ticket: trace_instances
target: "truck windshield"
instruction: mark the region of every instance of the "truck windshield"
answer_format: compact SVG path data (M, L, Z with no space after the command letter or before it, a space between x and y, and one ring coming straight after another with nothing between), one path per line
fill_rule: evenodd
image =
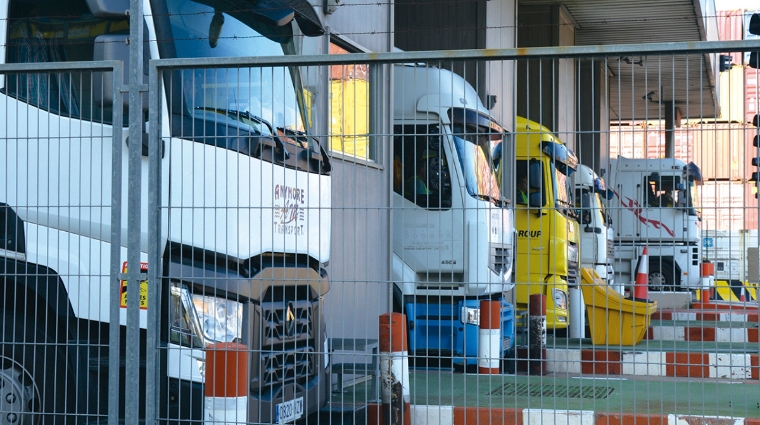
M563 173L559 167L555 167L553 163L552 166L554 177L554 185L556 194L555 205L564 215L574 215L572 192L571 191L570 181L565 173Z
M593 195L595 195L596 201L599 207L601 216L602 222L605 226L609 226L611 224L609 223L608 222L608 217L606 209L606 205L599 193L597 193Z
M696 198L697 193L696 186L695 182L692 180L688 180L688 187L687 185L683 191L679 191L679 206L686 208L688 215L697 216L698 214L694 206L698 205L698 201Z
M174 111L180 108L201 119L216 111L230 119L244 115L255 118L242 122L260 134L271 134L272 130L278 128L296 131L304 131L303 94L298 67L236 67L230 68L185 70L181 72L180 83L182 95L175 97ZM295 54L291 24L278 27L264 23L260 17L248 10L238 10L227 13L210 6L208 0L202 3L188 0L165 0L172 41L170 46L163 45L162 57L192 58L211 57L278 56Z
M648 190L647 192L646 205L651 207L668 208L686 208L688 215L697 215L695 208L696 185L694 180L689 178L685 179L678 175L668 175L657 173L650 174L646 181Z
M471 125L456 124L452 127L455 146L463 172L468 193L472 196L481 199L487 199L501 206L501 196L495 169L495 159L492 154L497 146L502 143L502 135L493 133L479 126Z

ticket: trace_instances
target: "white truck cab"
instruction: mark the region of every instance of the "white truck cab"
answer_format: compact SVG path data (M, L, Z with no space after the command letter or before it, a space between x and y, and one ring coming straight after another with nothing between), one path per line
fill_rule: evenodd
M394 65L394 192L392 200L394 308L407 315L409 334L409 352L415 356L436 355L451 356L455 365L477 365L480 300L492 300L501 302L501 324L502 354L506 355L514 343L514 310L504 293L511 289L514 252L514 217L511 203L501 196L498 179L504 130L490 115L479 99L476 92L463 78L448 70L420 65Z
M609 207L615 223L615 278L625 284L634 283L637 261L644 247L648 248L648 282L650 291L690 290L703 288L705 280L701 276L702 263L700 221L696 208L696 185L702 183L702 176L698 166L692 162L687 163L674 158L638 159L619 157L610 161L609 183L614 195L610 200Z
M580 222L580 267L595 269L598 275L604 279L609 285L614 286L614 274L612 265L614 254L614 231L612 227L611 219L604 202L612 196L612 191L606 188L604 180L596 174L593 169L580 163L576 171L572 176L575 189L575 203L578 210Z

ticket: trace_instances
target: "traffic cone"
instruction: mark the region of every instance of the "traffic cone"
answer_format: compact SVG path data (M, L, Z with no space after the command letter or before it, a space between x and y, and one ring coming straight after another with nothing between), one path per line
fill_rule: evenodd
M648 301L648 252L647 247L644 247L641 255L638 260L633 299L637 301Z
M744 303L745 301L746 303L745 291L746 293L746 289L743 285L741 289L740 302Z

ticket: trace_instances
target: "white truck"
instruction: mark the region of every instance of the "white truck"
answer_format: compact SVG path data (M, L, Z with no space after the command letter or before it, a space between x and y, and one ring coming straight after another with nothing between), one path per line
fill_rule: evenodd
M158 189L163 217L158 234L147 234L148 157L142 156L142 198L138 230L121 219L121 240L126 243L128 233L139 232L142 263L147 260L148 241L159 244L162 251L161 279L130 290L144 294L149 285L161 285L160 377L150 376L159 386L159 414L170 421L204 421L204 349L217 342L240 342L250 350L247 422L264 423L290 422L323 408L330 394L326 332L321 305L330 286L325 269L330 250L330 162L320 143L304 134L307 111L298 67L249 68L237 67L165 72L161 109L163 150L160 182L149 182ZM4 178L0 188L0 286L3 304L0 308L0 411L7 423L89 423L104 422L108 412L109 356L121 355L121 384L137 377L125 374L126 301L120 306L120 323L111 323L109 310L113 292L126 289L108 276L126 270L127 245L122 245L118 265L111 260L114 131L118 136L125 171L128 163L127 123L114 122L111 110L140 107L130 103L116 104L108 72L64 71L4 74L0 84L0 154ZM295 54L294 27L297 20L303 34L315 36L324 32L307 0L232 3L213 0L144 0L146 58L195 58ZM128 58L129 2L113 0L32 1L10 0L0 9L0 40L4 63L85 62ZM122 335L122 353L109 353L109 332L118 325ZM147 300L134 296L140 303L140 338L146 338ZM122 217L127 217L128 178L121 181ZM139 360L143 386L146 380L144 349ZM155 264L128 264L147 270ZM119 389L122 416L125 393Z
M615 286L614 275L612 264L614 256L614 233L609 214L603 201L611 197L612 191L606 188L604 180L596 174L593 169L583 164L579 164L577 170L572 176L575 189L575 200L579 215L580 225L580 267L595 269L598 275L604 279L608 285Z
M482 104L475 91L463 78L448 70L420 65L394 65L394 191L392 205L393 295L394 309L407 315L410 354L418 358L452 357L454 366L476 366L478 353L480 300L500 301L501 353L505 357L514 344L514 310L504 293L513 288L512 277L514 250L514 218L511 204L501 196L499 181L500 154L506 133Z
M615 225L615 256L614 269L616 281L627 285L635 282L636 265L644 247L648 247L648 282L650 291L694 290L703 288L706 281L701 275L702 267L700 219L695 208L696 185L701 184L702 176L698 166L692 162L688 163L673 158L637 159L619 157L610 161L609 184L614 194L609 204Z

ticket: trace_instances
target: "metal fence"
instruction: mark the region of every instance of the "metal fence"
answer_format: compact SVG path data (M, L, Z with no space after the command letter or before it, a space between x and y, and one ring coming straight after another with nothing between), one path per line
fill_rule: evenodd
M587 47L150 61L139 144L128 137L125 120L141 103L122 100L122 62L20 63L0 66L5 122L0 128L6 184L0 186L3 300L0 344L0 418L7 423L291 423L623 423L749 423L759 417L757 201L751 175L757 168L757 110L757 71L740 64L721 67L721 55L759 47L754 43L717 43Z

